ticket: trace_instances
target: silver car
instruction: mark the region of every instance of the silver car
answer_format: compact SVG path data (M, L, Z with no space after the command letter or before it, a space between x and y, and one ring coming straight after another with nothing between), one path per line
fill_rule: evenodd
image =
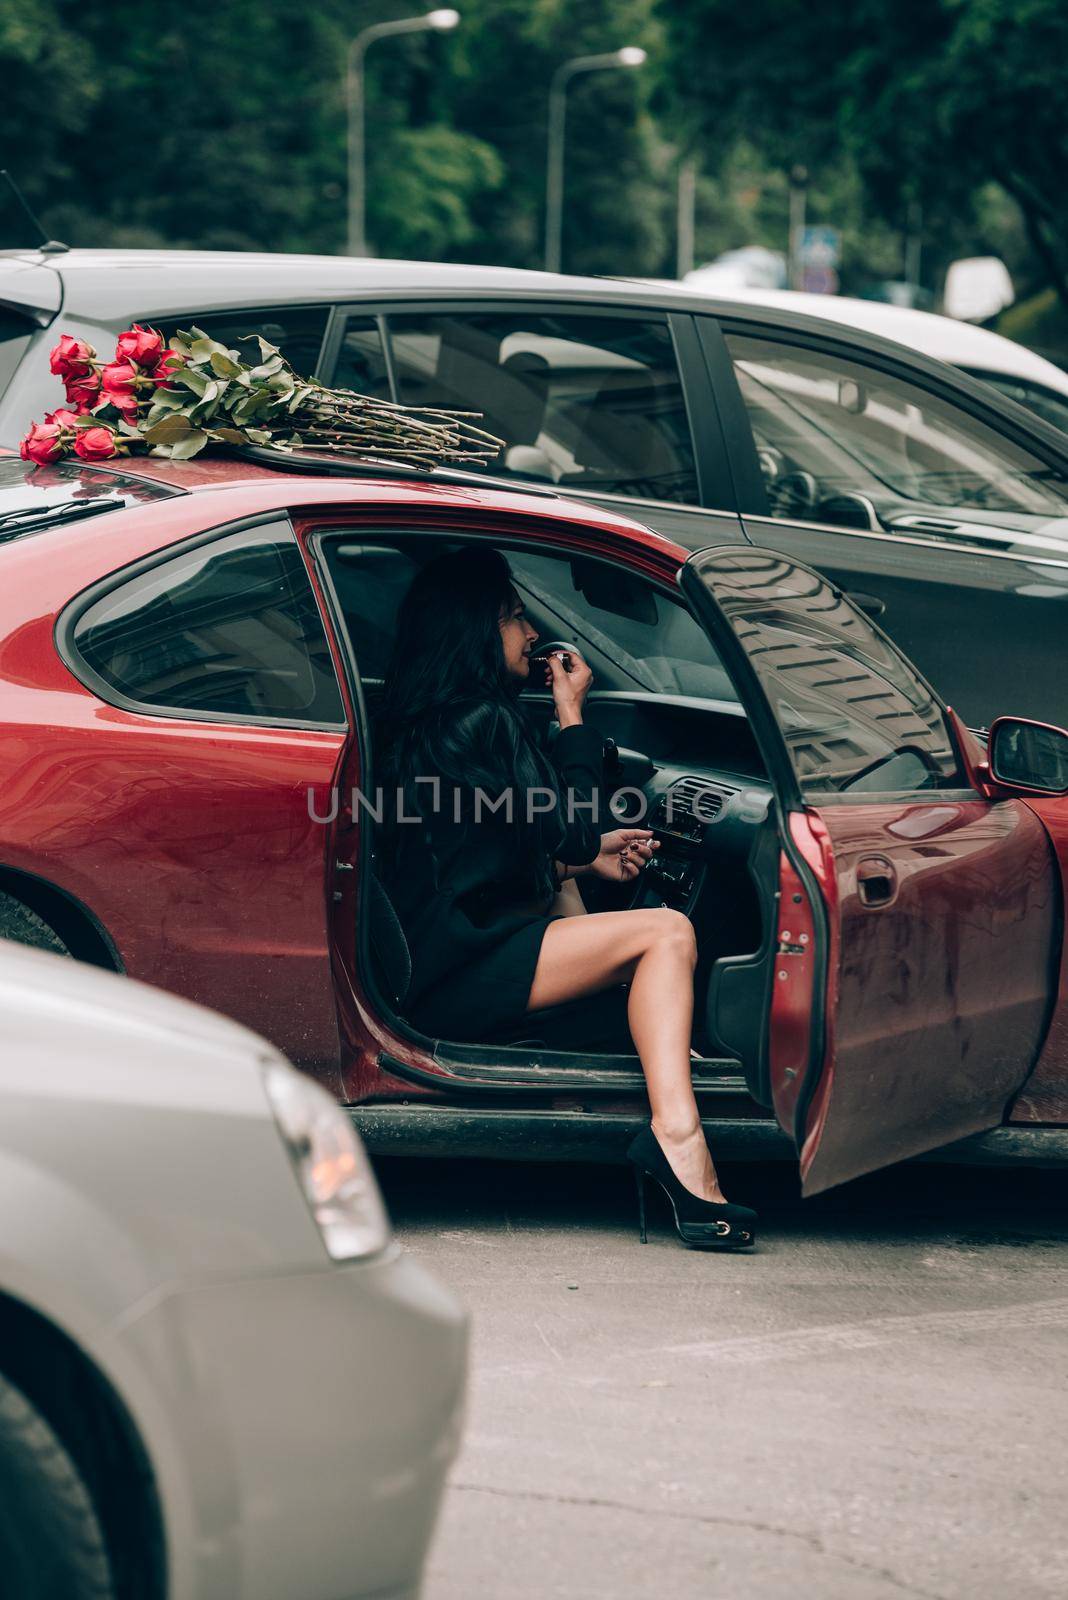
M330 1600L415 1597L446 1474L457 1445L466 1365L466 1318L456 1301L396 1246L362 1145L334 1100L256 1035L194 1005L114 975L0 940L0 1590L21 1600Z

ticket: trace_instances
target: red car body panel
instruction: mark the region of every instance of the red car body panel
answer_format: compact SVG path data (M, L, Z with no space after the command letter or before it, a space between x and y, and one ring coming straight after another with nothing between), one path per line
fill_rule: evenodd
M55 621L70 600L99 578L188 537L253 516L291 510L302 534L313 528L432 524L490 536L550 530L576 548L623 549L669 578L681 555L663 537L589 507L568 506L566 523L550 514L555 502L538 496L422 483L316 480L220 461L176 463L137 462L138 473L195 491L17 541L3 551L4 586L0 593L0 691L8 770L0 773L1 865L43 878L85 906L104 927L128 973L223 1011L263 1033L346 1098L363 1098L382 1087L379 1052L426 1063L426 1054L379 1024L359 985L355 963L356 872L335 871L334 860L355 867L360 835L342 808L334 826L311 820L307 795L349 794L360 777L356 739L339 732L204 721L134 713L102 702L64 665L54 642ZM353 718L344 674L339 669L343 697Z
M837 884L823 824L817 814L796 812L789 815L791 843L817 885L822 907L814 907L806 879L785 852L781 853L779 877L779 923L769 1025L769 1073L773 1107L780 1126L791 1134L797 1129L799 1104L814 1048L820 1050L825 1063L833 1060L838 964ZM818 1094L832 1075L825 1064ZM821 933L826 925L826 948L821 949ZM819 1039L813 1040L813 1028L819 1028Z
M262 1031L346 1099L434 1097L450 1076L424 1047L380 1021L360 979L356 948L361 834L348 800L362 773L355 732L216 723L129 712L103 703L69 671L55 648L55 621L69 601L100 577L195 534L273 511L291 515L324 613L330 619L307 540L323 528L429 527L500 541L525 537L609 556L669 584L688 553L662 536L596 507L496 489L416 481L321 479L219 461L145 462L136 471L191 492L16 541L3 550L0 604L0 865L41 876L83 903L102 922L130 973L214 1006ZM1068 865L1068 804L926 800L828 808L791 817L791 844L802 870L784 856L780 882L783 979L774 979L769 1053L776 1115L792 1131L803 1118L803 1165L816 1188L999 1120L1042 1049L1038 1070L1016 1108L1061 1106L1057 1120L1068 1121L1068 966L1043 1050L1061 931L1049 837ZM857 859L873 853L889 857L898 874L897 907L861 907L856 890ZM827 1019L821 1074L805 1073L802 1045L817 998ZM922 1050L910 1059L909 1038L937 1040L952 1070L939 1082ZM426 1075L422 1084L393 1076L378 1063L382 1054ZM309 790L327 817L333 789L340 791L336 821L318 822L308 814ZM986 1068L973 1082L967 1056L981 1045ZM825 921L832 938L818 959L815 934ZM338 670L351 727L356 720L343 671ZM327 620L339 670L344 646ZM826 962L825 991L815 991L820 959Z
M1047 833L1022 800L942 800L935 794L929 800L825 807L818 811L834 867L838 951L837 971L832 977L834 1034L806 1125L801 1164L806 1190L822 1189L882 1165L996 1126L1035 1064L1049 1020L1055 978L1049 958L1058 938L1059 894ZM873 906L863 903L859 876L868 860L888 869L889 899Z
M1068 940L1062 940L1060 967L1057 979L1057 998L1047 1034L1034 1070L1011 1109L1010 1121L1017 1123L1068 1124ZM1023 802L1035 813L1050 837L1060 865L1062 922L1068 902L1068 797L1052 797L1047 799L1029 799Z

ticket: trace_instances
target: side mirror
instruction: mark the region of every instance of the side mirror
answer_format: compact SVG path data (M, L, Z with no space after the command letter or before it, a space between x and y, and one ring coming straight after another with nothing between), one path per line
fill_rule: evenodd
M1068 732L1055 726L1003 716L992 724L989 739L989 761L991 775L996 781L1029 792L1056 795L1068 792Z

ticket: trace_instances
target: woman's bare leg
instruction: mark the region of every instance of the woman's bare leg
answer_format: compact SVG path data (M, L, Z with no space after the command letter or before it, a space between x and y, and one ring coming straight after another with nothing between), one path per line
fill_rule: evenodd
M528 1001L528 1010L538 1010L629 981L628 1022L647 1084L654 1132L680 1181L694 1193L711 1200L724 1199L704 1138L692 1085L690 1056L696 947L692 925L680 912L655 907L647 910L599 913L553 922L546 931Z

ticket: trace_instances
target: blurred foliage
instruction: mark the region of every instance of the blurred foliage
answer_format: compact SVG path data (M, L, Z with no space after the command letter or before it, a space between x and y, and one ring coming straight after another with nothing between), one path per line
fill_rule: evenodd
M759 136L759 150L769 166L784 170L801 163L821 186L828 170L855 172L866 213L900 224L910 201L922 204L925 236L936 243L929 275L955 252L982 253L990 216L990 184L1012 199L1030 251L1029 272L1068 298L1068 213L1063 180L1068 152L1068 10L1061 0L862 0L829 9L796 0L663 0L664 15L671 18L666 69L684 138L704 154Z
M377 254L539 265L543 248L547 95L552 72L569 57L641 44L650 54L645 68L582 73L568 90L564 263L572 271L673 277L676 269L676 178L680 159L698 160L696 261L747 243L786 249L789 171L800 164L809 171L808 218L843 230L842 288L903 276L903 227L910 203L923 205L923 281L937 290L946 263L958 254L1001 254L1024 295L1051 285L1067 299L1068 209L1060 179L1068 152L1068 8L1059 0L860 0L828 10L797 0L534 0L461 0L462 24L452 35L414 34L375 42L367 52L368 232ZM50 232L73 243L333 252L344 249L346 177L345 55L350 38L371 23L421 12L410 0L309 0L225 0L118 0L98 9L70 0L0 0L0 149ZM28 229L3 208L4 243L25 242Z
M1061 366L1068 367L1068 310L1053 288L1048 288L1026 300L1019 301L1000 315L996 322L996 331L1037 351Z

